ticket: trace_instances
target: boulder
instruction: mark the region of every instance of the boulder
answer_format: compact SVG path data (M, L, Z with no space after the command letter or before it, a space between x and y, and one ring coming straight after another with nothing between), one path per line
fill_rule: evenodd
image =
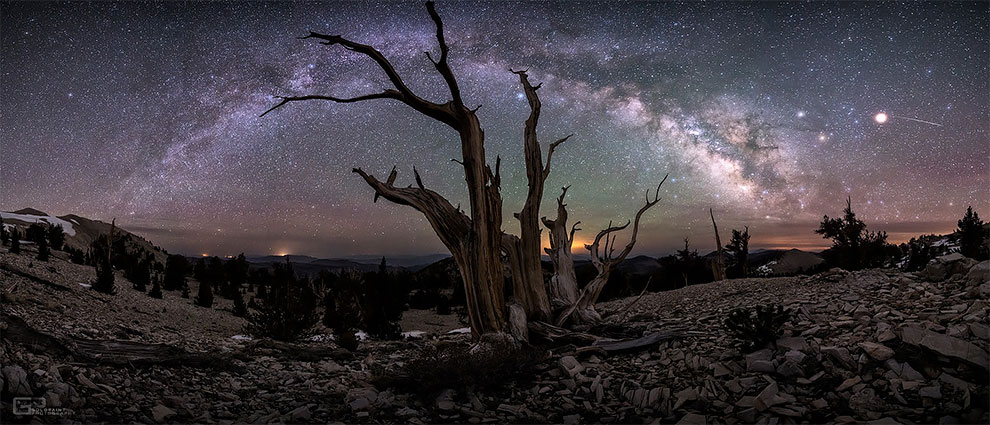
M368 409L371 405L371 403L368 399L363 397L357 398L348 403L352 411L360 411Z
M785 337L777 340L776 345L777 347L785 350L806 351L808 350L808 345L806 340L802 337Z
M303 405L291 411L288 416L292 419L293 422L308 422L312 414L309 405Z
M572 378L579 373L583 372L585 368L575 357L571 356L563 356L559 361L559 365L562 372L564 372L568 376Z
M441 392L435 399L436 405L438 409L447 411L452 410L457 406L453 400L455 394L455 390L448 389Z
M15 396L32 396L33 394L30 384L27 378L27 373L18 365L3 367L2 369L2 373L6 386L7 392Z
M862 342L857 345L866 352L866 354L875 360L884 361L894 356L894 351L884 345L871 342Z
M784 404L794 398L792 397L786 397L779 394L779 389L777 383L771 383L760 392L753 401L754 408L759 411L764 411L776 405Z
M985 260L970 268L966 276L966 280L972 285L978 285L990 281L990 260Z
M829 356L834 360L840 363L841 366L850 370L857 370L857 362L850 356L848 349L841 347L822 347L821 352Z
M850 388L862 381L861 377L857 375L852 377L845 380L837 387L835 391L840 392Z
M805 376L803 369L796 363L792 361L788 360L782 363L776 368L776 372L782 376L787 377L801 377Z
M990 358L985 350L967 341L921 328L908 326L901 330L901 338L904 343L925 348L947 357L965 362L987 371Z
M176 415L176 411L173 410L163 405L159 404L152 409L152 416L155 422L162 423L166 421L170 417Z
M940 262L936 260L932 260L921 273L924 278L929 281L936 282L944 280L947 276L946 266Z

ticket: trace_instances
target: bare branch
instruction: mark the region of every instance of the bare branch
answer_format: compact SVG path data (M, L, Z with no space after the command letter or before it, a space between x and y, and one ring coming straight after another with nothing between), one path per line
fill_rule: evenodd
M427 51L427 55L438 71L441 74L449 88L454 104L459 107L463 107L463 103L457 82L449 65L447 60L449 51L449 48L445 41L442 21L435 9L435 5L433 1L427 1L426 7L436 27L436 36L440 49L441 55L439 60L434 61Z
M379 99L394 99L401 100L401 93L391 89L387 89L382 92L347 98L340 98L332 96L324 95L285 96L275 96L281 100L281 102L270 108L258 117L262 117L270 112L291 102L313 100L327 100L339 103L351 103L368 100Z
M332 46L338 44L349 50L363 54L374 60L385 73L396 89L411 100L426 101L418 97L409 89L393 66L383 54L374 47L349 40L339 35L329 35L313 32L308 35L298 39L307 39L314 38L322 40L321 44Z
M547 154L546 164L543 171L543 179L545 180L549 175L551 167L551 160L556 147L568 140L574 134L571 134L554 142L550 144Z
M397 170L395 166L393 166L387 179L386 184L388 186L392 186L397 176ZM376 191L373 203L377 203L378 199L380 198L380 194Z
M647 198L646 203L636 214L631 237L629 242L617 257L610 260L614 266L623 260L631 251L635 245L639 227L641 216L648 210L657 204L661 199L659 196L659 190L670 174L667 174L658 185L654 193L654 198L651 202L649 198L649 192L647 192Z
M456 244L458 238L471 229L471 220L439 194L425 187L413 188L415 187L399 188L393 186L395 172L394 167L386 182L382 182L373 176L366 173L360 168L353 168L353 172L360 175L375 191L377 195L397 204L410 206L424 214L438 235L445 244Z
M415 180L417 185L420 189L425 189L425 188L422 181L420 176L415 166L413 168Z
M339 35L329 35L311 32L307 35L298 39L308 39L312 38L324 40L320 43L328 46L339 45L347 49L367 56L376 62L390 80L395 89L395 94L386 96L374 95L376 99L386 97L399 100L422 113L446 124L451 127L456 129L458 124L454 113L448 105L442 105L425 100L417 95L407 86L393 66L380 51L371 46L349 40ZM301 101L310 99L297 99Z

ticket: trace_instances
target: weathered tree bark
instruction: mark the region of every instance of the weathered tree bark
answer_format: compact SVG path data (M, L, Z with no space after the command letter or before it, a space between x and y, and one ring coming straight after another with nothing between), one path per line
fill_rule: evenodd
M592 263L598 271L597 275L580 291L577 302L570 306L557 318L556 325L560 326L570 319L577 324L592 324L601 321L601 317L595 309L595 304L613 269L626 258L635 245L642 215L660 201L659 192L660 188L667 178L667 175L658 185L652 201L647 191L646 204L637 211L630 240L623 250L618 255L613 257L615 238L612 234L628 227L629 222L621 226L612 226L611 222L607 228L599 232L592 244L586 246L590 253ZM605 240L605 246L601 247L602 238Z
M713 274L715 282L716 281L726 280L726 274L724 256L723 247L721 243L716 221L715 221L712 208L710 208L710 214L712 221L714 230L717 249L717 255L715 263L713 265Z
M281 97L281 102L264 112L262 116L291 102L315 100L325 100L341 103L349 103L378 99L395 99L425 115L449 126L459 134L461 143L461 161L470 201L470 217L466 216L439 194L426 188L415 169L417 187L396 188L393 184L397 175L394 167L386 181L382 182L358 168L353 169L375 190L375 198L382 197L398 204L410 206L424 214L456 262L464 282L469 320L475 339L485 333L506 331L507 324L505 304L503 298L503 272L501 260L502 238L502 202L499 190L500 180L498 159L494 171L486 164L484 134L474 110L467 108L462 101L459 87L447 60L449 49L445 41L442 22L432 2L427 2L426 7L436 27L436 36L440 50L440 57L436 61L428 51L427 56L446 83L452 100L441 104L426 100L412 92L389 61L374 47L354 42L337 35L328 35L312 32L301 39L320 39L322 44L330 46L338 45L371 58L383 70L393 86L376 93L347 98L324 95L313 95Z
M542 222L550 230L549 239L550 247L545 250L552 262L554 272L546 287L553 307L560 308L570 306L576 303L578 298L578 287L571 248L574 240L574 234L578 230L577 226L580 221L574 223L568 233L567 226L567 215L566 206L563 202L568 187L564 187L560 196L557 200L557 217L554 221L543 217Z
M550 144L547 155L547 160L544 165L541 150L537 135L537 128L541 110L541 102L537 93L540 85L534 86L529 82L527 72L509 70L518 75L530 108L530 114L525 123L524 132L524 154L528 185L527 197L521 210L513 216L520 221L520 236L507 235L503 236L503 250L506 254L513 284L513 297L524 309L529 320L549 320L551 312L550 304L544 283L541 254L541 229L539 223L539 209L543 197L545 180L549 177L552 156L556 147L566 141L570 136L565 137Z

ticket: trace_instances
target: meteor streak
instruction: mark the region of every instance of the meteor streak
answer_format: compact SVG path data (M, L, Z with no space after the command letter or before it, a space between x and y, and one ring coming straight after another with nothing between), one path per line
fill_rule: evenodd
M886 123L889 118L894 118L908 120L940 127L943 127L943 125L938 123L933 122L910 117L895 115L889 115L884 112L880 112L875 115L874 119L877 123L882 124Z

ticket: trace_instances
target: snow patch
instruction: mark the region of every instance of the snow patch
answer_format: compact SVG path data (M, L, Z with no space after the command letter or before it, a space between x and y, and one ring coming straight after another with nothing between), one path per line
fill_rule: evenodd
M235 336L231 336L231 339L239 341L250 341L254 339L250 336L246 335L233 335Z
M421 338L427 333L424 331L415 330L413 331L402 332L402 337L406 339L416 339Z
M40 223L54 225L62 225L64 232L67 236L75 236L76 233L72 223L53 216L41 216L0 212L0 216L5 220L15 220L30 223Z
M308 338L309 341L316 342L323 342L336 341L336 337L334 335L326 334L318 334L312 336ZM369 335L365 331L358 330L355 334L359 341L366 341L369 339Z
M333 335L323 334L318 334L312 336L308 338L309 341L316 342L326 342L335 340L334 336Z
M463 327L465 328L460 328L449 331L447 334L464 334L472 332L470 327Z
M759 267L754 271L754 275L761 277L767 277L775 273L772 266L777 264L777 260L773 260L764 265Z
M91 288L92 285L90 284L82 283L78 283L78 285L84 288Z

